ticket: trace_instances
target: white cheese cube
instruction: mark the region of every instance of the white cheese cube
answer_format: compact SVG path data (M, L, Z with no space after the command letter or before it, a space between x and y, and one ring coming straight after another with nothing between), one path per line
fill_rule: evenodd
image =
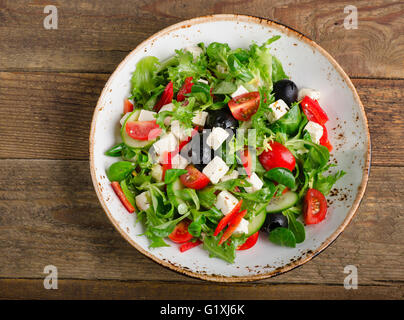
M303 88L298 91L298 100L302 100L305 96L307 96L312 99L315 100L319 100L320 98L320 92L316 90L309 88Z
M240 223L237 227L235 231L234 230L234 234L244 234L248 233L248 229L249 221L245 219L243 217Z
M161 107L161 108L159 112L159 113L165 111L173 111L175 106L174 105L173 103L168 103L170 104L167 104ZM164 119L164 123L167 127L169 125L171 121L171 116L170 118L169 116Z
M124 124L126 120L129 116L131 113L132 112L128 112L121 118L120 123L122 127L123 125Z
M141 210L143 211L147 210L150 206L150 196L148 191L146 191L140 194L135 197L136 206Z
M189 163L189 161L185 158L180 155L181 154L176 154L171 160L173 170L174 169L185 169L185 168Z
M190 134L189 130L185 129L178 120L175 120L171 122L171 132L181 141L185 140L190 136L189 132Z
M230 134L224 129L219 127L215 127L209 135L206 140L206 144L212 148L212 149L217 150L222 144L229 136Z
M187 52L190 52L193 56L195 61L195 58L199 57L203 52L203 51L199 46L193 45L195 46L189 46L185 48L186 53Z
M304 129L309 133L311 138L314 143L319 144L319 142L323 134L323 127L319 124L315 122L311 121L309 121L305 127Z
M157 154L161 155L165 152L170 152L176 150L178 146L178 140L172 133L168 133L168 134L161 137L158 141L153 144L153 146Z
M218 183L221 178L228 172L229 168L226 164L219 156L215 156L205 167L202 172L208 177L213 184L214 184Z
M239 202L237 198L236 198L229 192L225 190L218 194L215 204L215 207L220 210L221 210L224 215L225 215L231 212L232 210L237 204Z
M196 112L192 120L192 123L198 126L203 126L205 125L208 114L208 112L202 111L198 111L200 112Z
M238 178L239 174L236 168L235 170L233 170L231 174L227 174L223 177L222 177L220 181L222 182L234 179L237 179Z
M151 121L156 120L154 116L155 114L156 116L156 112L145 110L141 110L138 119L138 121Z
M235 92L231 94L232 99L233 98L238 96L249 92L244 86L240 85Z
M263 187L263 183L261 179L257 176L258 175L254 172L251 176L246 178L246 181L250 183L251 183L251 187L245 187L245 190L249 193L251 193L259 190Z
M289 108L285 102L281 99L279 99L270 105L269 107L271 110L267 115L268 120L272 123L278 120L288 112Z

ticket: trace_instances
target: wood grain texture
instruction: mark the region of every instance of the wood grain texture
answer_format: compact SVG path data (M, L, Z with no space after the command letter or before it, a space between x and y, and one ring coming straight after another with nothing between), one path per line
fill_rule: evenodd
M0 278L42 278L43 267L52 264L58 267L59 277L63 279L85 279L89 280L104 279L127 280L180 281L198 283L202 281L184 276L160 266L141 254L127 243L113 227L100 207L90 180L88 164L84 161L46 160L0 160L0 263ZM258 283L286 283L342 286L345 275L343 271L344 267L351 264L359 268L360 285L386 286L403 284L404 272L402 267L404 263L402 230L404 230L403 203L400 197L404 186L404 168L394 168L374 167L371 173L370 181L365 198L356 217L338 240L312 261L293 271ZM383 189L383 197L379 194Z
M0 135L2 139L0 146L0 158L51 159L88 159L88 139L93 111L97 102L98 97L109 76L104 74L76 74L54 73L0 72ZM372 142L373 156L372 165L403 166L402 156L404 152L404 146L401 142L404 138L404 123L401 116L401 111L404 106L404 80L392 80L354 79L354 83L365 107L369 123ZM17 132L27 133L22 135Z
M47 2L39 1L20 1L2 0L0 4L0 53L0 70L5 71L27 70L36 71L111 72L124 57L141 42L151 35L165 27L196 16L224 13L234 13L259 16L275 20L302 32L328 50L352 77L364 77L404 78L404 3L400 1L363 0L353 2L358 10L358 29L346 30L343 25L346 14L343 9L348 5L352 5L352 1L294 0L277 1L273 0L230 0L220 1L192 0L151 0L80 1L80 0L57 2L59 21L58 30L46 30L43 26L43 19L47 16L42 12Z
M129 281L125 282L106 280L108 281L82 280L58 280L58 290L45 290L43 286L43 280L21 279L0 279L0 299L123 299L133 300L156 299L158 292L158 299L165 300L261 300L277 300L281 299L296 300L323 299L327 300L342 299L398 299L403 299L403 289L401 284L363 286L355 290L346 290L342 285L288 284L244 284L223 285L207 283L193 283L169 281Z

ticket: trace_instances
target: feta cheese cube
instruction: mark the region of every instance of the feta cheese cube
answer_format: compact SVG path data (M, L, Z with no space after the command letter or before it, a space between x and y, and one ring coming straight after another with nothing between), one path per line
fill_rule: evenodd
M141 210L143 211L147 210L150 206L150 198L149 191L146 191L140 194L135 197L136 206Z
M272 123L278 120L288 112L289 108L285 102L281 99L279 99L270 105L269 107L271 110L267 115L268 120Z
M316 90L309 88L303 88L298 91L298 100L302 100L305 96L310 96L308 97L314 100L319 100L320 98L320 92Z
M233 98L238 96L249 92L244 86L240 85L235 92L231 94L232 99Z
M220 210L221 210L224 215L225 215L232 211L232 210L237 204L239 202L237 198L236 198L229 192L225 190L218 194L215 204L215 207Z
M156 142L153 145L154 148L157 154L161 155L165 152L170 152L176 150L178 146L178 141L175 135L171 133L168 133L162 137Z
M212 149L217 150L222 144L229 136L230 134L224 129L219 127L215 127L209 135L206 140L206 144L212 148Z
M246 178L246 181L250 183L251 183L252 186L250 187L245 187L245 190L249 193L251 193L259 190L263 187L263 183L254 171L251 176Z
M189 46L185 48L186 53L187 52L189 52L193 55L194 61L195 59L195 58L199 57L203 52L203 51L199 46L195 45L191 46Z
M249 221L245 219L243 217L240 223L237 227L235 231L234 230L234 234L244 234L248 233L248 229Z
M314 143L319 144L319 142L323 134L323 127L319 124L315 122L311 121L309 121L305 127L304 129L309 133L311 138Z
M151 121L155 120L154 114L155 116L156 112L145 110L141 110L138 119L138 121Z
M229 168L226 164L219 156L215 156L205 167L202 172L208 177L213 184L214 184L218 183L221 178L228 172Z
M223 177L222 177L220 181L222 182L234 179L237 179L238 178L239 174L236 168L235 170L233 170L231 174L227 174Z
M185 140L190 136L189 132L190 134L189 130L185 129L178 120L175 120L171 122L171 132L181 141Z
M196 112L192 120L192 123L198 126L203 126L205 125L208 114L208 112L202 111L198 111L200 112Z
M120 119L120 123L122 127L123 125L124 124L126 120L129 116L131 113L132 112L128 112Z
M171 160L172 168L175 169L185 169L185 168L189 163L189 161L185 158L180 155L181 154L176 154Z
M170 104L167 104L161 107L160 111L158 112L169 111L173 111L175 106L174 105L173 103L168 103ZM169 116L164 119L164 123L167 127L169 125L171 121L171 116L170 118Z

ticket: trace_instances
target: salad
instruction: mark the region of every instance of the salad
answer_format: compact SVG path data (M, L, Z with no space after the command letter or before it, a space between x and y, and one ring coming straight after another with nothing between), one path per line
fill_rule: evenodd
M256 244L260 233L273 243L291 248L305 240L305 228L323 221L327 213L327 195L336 181L345 174L341 170L331 175L329 159L332 147L329 141L326 124L329 119L319 103L320 93L314 89L298 87L285 73L281 63L270 51L270 45L280 37L276 35L261 45L252 43L248 49L231 49L228 44L214 42L207 45L203 43L176 51L172 57L164 61L148 55L139 61L131 79L131 96L124 100L123 116L120 122L122 141L106 151L106 155L122 158L108 168L107 175L115 192L129 213L136 213L138 221L144 225L144 234L149 240L152 248L178 244L180 253L200 245L212 256L233 264L237 250L248 250Z

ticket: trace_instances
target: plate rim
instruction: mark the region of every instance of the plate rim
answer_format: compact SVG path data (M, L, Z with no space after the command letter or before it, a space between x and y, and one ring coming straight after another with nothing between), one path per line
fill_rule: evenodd
M297 267L301 266L315 257L333 243L349 224L356 214L365 192L369 176L371 157L371 142L368 122L364 107L356 90L351 80L342 68L337 62L328 52L315 42L300 32L286 25L269 19L251 15L231 14L216 14L196 17L182 21L167 27L155 33L137 45L119 64L110 76L101 93L98 100L92 117L89 141L90 167L92 182L98 198L105 213L111 222L117 230L123 237L127 241L140 252L154 261L170 269L185 275L204 280L216 282L243 282L260 280L272 277L292 270ZM266 273L243 276L226 276L205 274L191 271L180 267L169 261L161 259L144 249L133 240L129 236L120 226L118 222L114 219L106 204L97 181L94 164L94 140L97 116L102 107L100 106L101 98L105 95L110 84L123 66L130 57L138 52L144 46L151 41L173 31L183 28L187 28L197 24L213 22L211 21L229 21L252 22L259 25L262 24L273 27L284 33L295 36L317 50L326 57L340 75L352 92L355 100L358 104L361 110L365 125L367 140L366 154L362 180L356 197L346 217L339 227L314 251L310 252L294 261L281 267Z

